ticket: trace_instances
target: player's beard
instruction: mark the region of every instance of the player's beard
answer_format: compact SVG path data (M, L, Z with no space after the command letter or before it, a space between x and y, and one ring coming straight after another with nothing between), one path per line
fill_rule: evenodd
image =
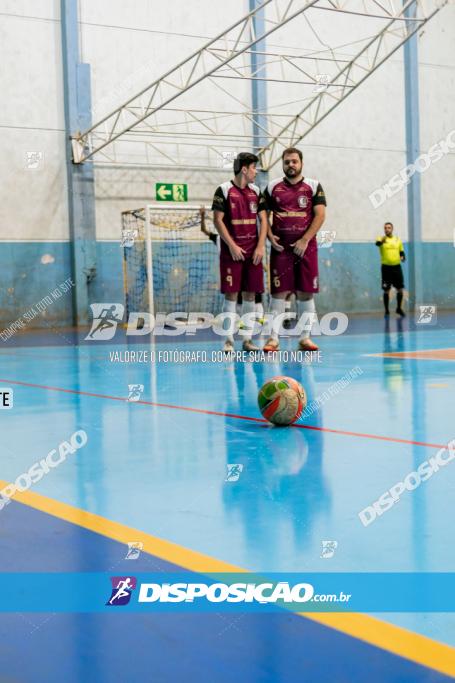
M302 170L302 166L298 169L290 168L285 171L285 176L288 178L292 178L292 179L297 177L301 174Z

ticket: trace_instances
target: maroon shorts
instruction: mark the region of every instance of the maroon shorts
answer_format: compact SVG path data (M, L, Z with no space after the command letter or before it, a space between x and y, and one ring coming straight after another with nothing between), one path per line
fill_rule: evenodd
M289 246L282 253L271 248L270 265L271 293L274 294L289 291L294 292L299 291L309 293L316 293L319 291L318 274L318 256L316 239L310 241L303 257L297 256Z
M257 265L253 264L252 257L247 258L243 261L235 261L228 255L220 254L220 267L221 293L236 293L242 291L260 293L264 292L264 282L262 262Z

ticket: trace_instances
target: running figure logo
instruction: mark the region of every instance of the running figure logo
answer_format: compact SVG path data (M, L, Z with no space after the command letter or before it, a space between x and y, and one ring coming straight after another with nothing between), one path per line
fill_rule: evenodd
M29 169L37 169L40 165L43 160L43 151L26 151L26 167Z
M338 541L334 541L326 540L327 541L322 541L322 551L320 557L324 559L329 559L333 557L335 553L335 551L338 545Z
M437 307L434 305L419 305L419 312L416 312L416 324L422 324L435 325L437 320Z
M316 84L314 88L313 87L313 92L322 92L328 89L330 75L328 74L317 74L316 77Z
M222 159L221 160L221 166L223 169L227 169L231 170L232 168L233 163L236 156L236 152L234 151L223 151L221 155Z
M122 230L121 246L129 248L133 246L136 239L138 235L138 230L136 229L127 228Z
M323 230L318 233L317 238L317 243L320 248L331 248L336 237L336 231L330 230Z
M225 481L228 482L234 482L239 480L241 472L243 471L243 464L227 464L227 475Z
M130 600L132 592L136 587L137 582L135 577L115 576L117 577L111 577L112 589L110 598L106 604L110 606L119 606L128 604Z
M93 318L91 330L85 338L87 340L99 340L101 341L108 340L114 337L118 323L123 321L124 307L121 303L95 303L90 305L92 312Z
M143 549L143 543L141 542L129 542L128 545L128 551L126 557L123 559L130 560L135 560L139 558L140 554Z
M128 389L129 393L128 396L127 401L132 402L136 402L140 400L141 395L144 390L144 385L142 384L134 384L132 385L128 385Z

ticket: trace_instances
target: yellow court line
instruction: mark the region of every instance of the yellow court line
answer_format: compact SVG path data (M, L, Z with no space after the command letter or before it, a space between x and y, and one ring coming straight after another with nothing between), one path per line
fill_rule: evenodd
M14 500L33 508L127 545L132 540L142 542L146 552L190 571L204 574L209 573L251 573L250 571L187 548L172 542L158 538L146 533L87 511L72 506L32 491L15 493ZM295 613L301 616L412 661L450 676L455 676L455 649L445 644L365 614L353 613ZM8 482L0 480L0 488L6 486Z

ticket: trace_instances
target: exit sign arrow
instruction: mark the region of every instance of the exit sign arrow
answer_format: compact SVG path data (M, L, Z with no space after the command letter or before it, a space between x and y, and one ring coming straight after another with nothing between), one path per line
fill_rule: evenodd
M165 200L166 200L168 196L172 196L172 190L170 189L166 189L167 185L159 185L157 184L156 194L158 199Z
M156 199L159 201L163 201L184 202L188 201L188 187L186 184L170 183L156 183Z

